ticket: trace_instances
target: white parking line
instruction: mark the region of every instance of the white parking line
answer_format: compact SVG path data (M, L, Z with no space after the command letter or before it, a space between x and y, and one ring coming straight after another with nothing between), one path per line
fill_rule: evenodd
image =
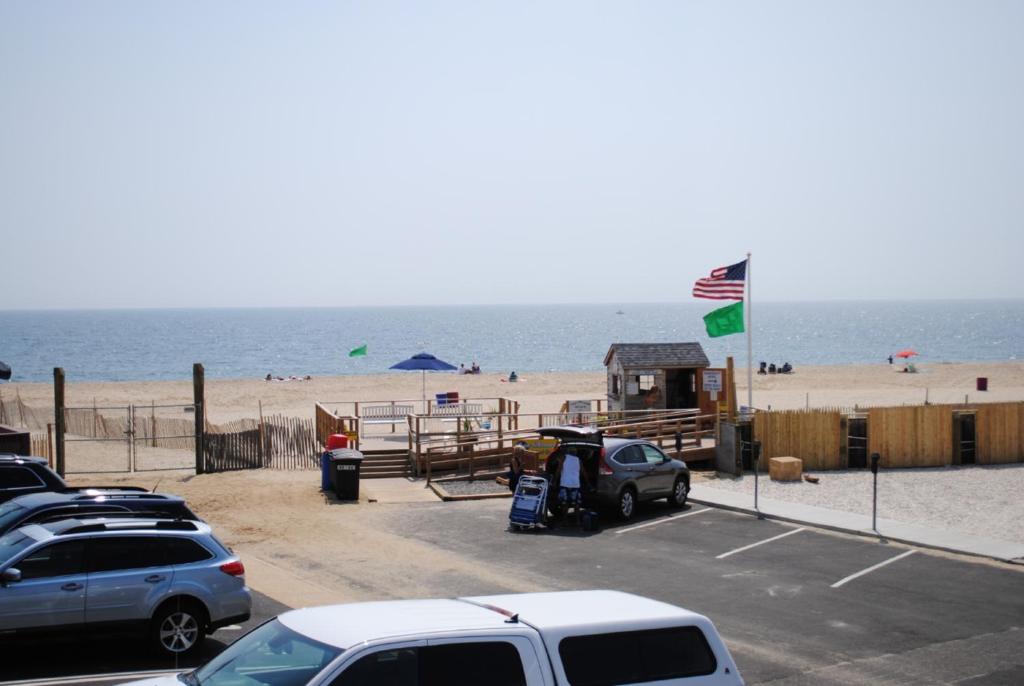
M616 530L616 534L620 534L672 521L677 519L711 511L712 508L705 508L700 510L696 510L659 519L622 529Z
M730 556L770 542L778 540L805 530L805 527L801 527L773 537L736 549L727 552L716 556L716 559L722 559Z
M842 586L852 580L869 573L889 564L913 554L917 551L915 550L909 550L903 553L851 575L831 585L831 588L837 588Z

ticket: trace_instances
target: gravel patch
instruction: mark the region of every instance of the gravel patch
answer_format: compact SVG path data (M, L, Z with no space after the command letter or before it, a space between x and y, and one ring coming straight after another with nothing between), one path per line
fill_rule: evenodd
M907 523L931 526L975 535L986 538L1020 543L1024 540L1024 464L1007 465L881 470L878 476L878 517ZM872 507L872 479L870 470L842 470L838 471L807 472L820 479L818 485L806 482L773 482L765 475L759 479L759 495L764 498L816 506L841 511L870 515ZM703 487L748 493L753 497L754 479L752 475L737 478L713 477L696 481Z
M499 493L509 493L509 489L505 486L502 486L492 479L487 480L465 481L451 481L437 482L442 487L451 495L473 495Z

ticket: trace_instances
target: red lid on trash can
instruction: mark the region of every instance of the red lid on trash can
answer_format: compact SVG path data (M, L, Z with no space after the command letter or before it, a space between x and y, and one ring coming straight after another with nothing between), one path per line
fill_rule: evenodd
M326 448L328 451L339 448L348 448L348 436L344 434L333 434L328 437Z

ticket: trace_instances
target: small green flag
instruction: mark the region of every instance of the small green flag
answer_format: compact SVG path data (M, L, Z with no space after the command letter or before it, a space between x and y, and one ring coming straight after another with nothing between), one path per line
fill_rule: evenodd
M367 344L364 344L361 346L351 350L348 355L350 357L358 357L367 355Z
M743 302L741 301L713 311L703 317L708 336L713 338L738 333L744 333L743 312Z

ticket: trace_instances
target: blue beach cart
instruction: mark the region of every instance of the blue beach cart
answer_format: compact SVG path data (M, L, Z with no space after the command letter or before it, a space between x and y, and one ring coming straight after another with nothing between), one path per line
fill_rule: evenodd
M510 525L513 530L537 527L545 522L548 490L548 481L542 477L522 475L518 481L509 516Z

